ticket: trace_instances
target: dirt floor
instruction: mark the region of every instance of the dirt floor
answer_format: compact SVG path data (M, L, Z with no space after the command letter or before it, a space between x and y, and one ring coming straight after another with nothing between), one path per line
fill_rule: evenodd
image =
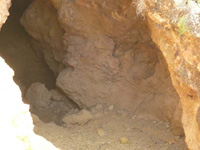
M171 129L170 124L153 119L145 118L145 116L137 116L129 112L122 110L116 110L112 107L106 107L93 111L94 118L85 124L79 125L74 124L69 126L65 124L59 126L53 123L44 123L38 119L34 114L33 118L35 126L34 131L48 140L56 146L62 150L185 150L186 148L183 137L174 136Z

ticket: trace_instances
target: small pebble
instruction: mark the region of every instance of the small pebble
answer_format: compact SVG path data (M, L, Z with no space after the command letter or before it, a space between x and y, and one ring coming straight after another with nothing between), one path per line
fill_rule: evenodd
M113 105L112 105L107 108L111 111L112 111L114 107Z
M128 138L124 137L122 138L120 138L120 143L123 144L130 144L130 142Z
M106 136L105 135L105 134L104 130L99 128L98 130L97 128L97 132L100 137Z
M169 144L171 145L175 143L175 142L174 138L169 138L168 141Z
M99 110L103 108L103 105L101 104L97 104L96 107L97 110Z
M136 115L133 115L132 118L134 121L136 119Z

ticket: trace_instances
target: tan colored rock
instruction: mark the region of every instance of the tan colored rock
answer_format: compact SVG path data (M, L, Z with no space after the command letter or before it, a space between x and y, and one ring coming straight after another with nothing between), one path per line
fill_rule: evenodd
M61 0L51 0L52 3L56 9L58 9L61 3Z
M36 82L38 83L33 83L29 88L27 91L25 96L27 101L31 104L37 109L47 109L49 107L51 96L52 98L52 95L45 86L44 84L40 83Z
M114 109L114 106L112 105L108 107L108 110L111 111Z
M84 109L82 110L76 114L68 115L64 116L62 120L66 125L73 125L77 124L79 125L83 125L94 118L94 117L91 112L88 111Z
M113 0L107 1L99 0L89 1L45 0L35 0L26 11L21 19L21 23L30 35L39 41L39 44L35 44L34 46L42 47L46 62L57 76L60 72L57 82L57 86L76 103L82 108L85 106L88 108L99 103L104 103L108 105L114 105L123 109L127 109L133 111L151 114L163 119L171 120L178 104L178 97L171 84L165 61L152 42L146 23L141 17L137 17L135 7L131 0L121 0L117 1Z
M50 90L50 91L52 95L52 99L58 101L63 101L67 99L65 96L56 89L54 89Z
M64 32L59 23L57 17L56 10L49 0L45 1L41 0L35 0L28 8L23 15L20 21L23 26L28 33L35 39L39 41L36 42L32 44L37 48L34 49L39 50L38 53L39 53L43 52L46 63L48 64L50 68L55 74L56 75L64 68L62 64L58 62L61 61L63 56L63 50L62 37L64 33ZM48 26L47 24L48 21Z
M148 12L148 16L149 26L151 30L151 35L153 40L158 46L162 52L167 62L168 66L171 76L173 85L178 93L180 98L181 112L181 119L185 134L186 138L185 140L190 150L200 150L200 131L196 116L198 116L197 112L200 103L199 99L200 79L198 65L200 58L199 52L200 42L199 38L194 34L195 29L193 25L194 24L190 24L190 28L191 34L189 34L185 31L180 35L177 25L172 22L176 17L181 18L178 13L179 9L172 4L168 5L171 1L166 1L166 3L161 4L160 7L157 7L157 13L152 9L156 7L157 4L153 3ZM187 3L192 3L196 5L194 2L191 1ZM188 15L192 15L187 11ZM190 9L188 4L187 8ZM196 19L191 17L190 19ZM190 22L189 18L187 22Z
M130 144L130 142L128 138L127 137L124 137L120 138L120 143L123 144Z
M173 120L173 125L176 130L178 135L182 134L182 127L180 123L181 110L179 104L179 98L171 83L171 80L165 60L151 40L146 23L141 17L137 17L135 7L131 0L121 0L117 1L113 0L107 1L99 0L89 1L79 0L81 1L56 0L46 1L36 0L25 12L21 21L27 32L33 37L38 40L41 46L45 47L43 51L46 60L51 69L57 74L59 73L56 84L65 94L82 108L94 106L99 103L116 106L116 108L132 110L136 112L136 114L143 113L156 116L165 120ZM50 23L47 28L45 22ZM62 67L64 63L66 68ZM40 20L37 22L34 20Z
M105 133L103 129L99 128L98 130L97 128L97 134L101 137L105 136Z

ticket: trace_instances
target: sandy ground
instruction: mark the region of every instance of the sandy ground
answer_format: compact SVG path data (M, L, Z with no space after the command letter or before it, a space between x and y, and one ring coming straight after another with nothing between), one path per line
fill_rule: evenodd
M34 116L33 117L34 122L35 126L34 131L48 140L56 146L62 150L186 150L184 139L183 137L175 136L173 134L170 126L167 122L162 122L158 120L145 118L144 116L136 116L128 112L121 110L114 110L104 109L97 113L96 114L93 120L90 121L83 125L77 125L65 126L65 124L59 126L53 123L44 123Z

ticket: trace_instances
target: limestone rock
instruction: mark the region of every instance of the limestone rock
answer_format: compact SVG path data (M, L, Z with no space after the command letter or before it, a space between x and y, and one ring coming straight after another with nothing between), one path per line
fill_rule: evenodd
M79 112L80 113L70 115L66 115L63 119L62 121L67 125L76 125L74 124L82 125L86 123L94 118L91 112L88 111L84 109Z
M52 95L45 86L44 84L38 83L33 83L29 88L27 91L25 96L27 101L31 104L37 109L47 109L49 107L51 96L52 98Z

